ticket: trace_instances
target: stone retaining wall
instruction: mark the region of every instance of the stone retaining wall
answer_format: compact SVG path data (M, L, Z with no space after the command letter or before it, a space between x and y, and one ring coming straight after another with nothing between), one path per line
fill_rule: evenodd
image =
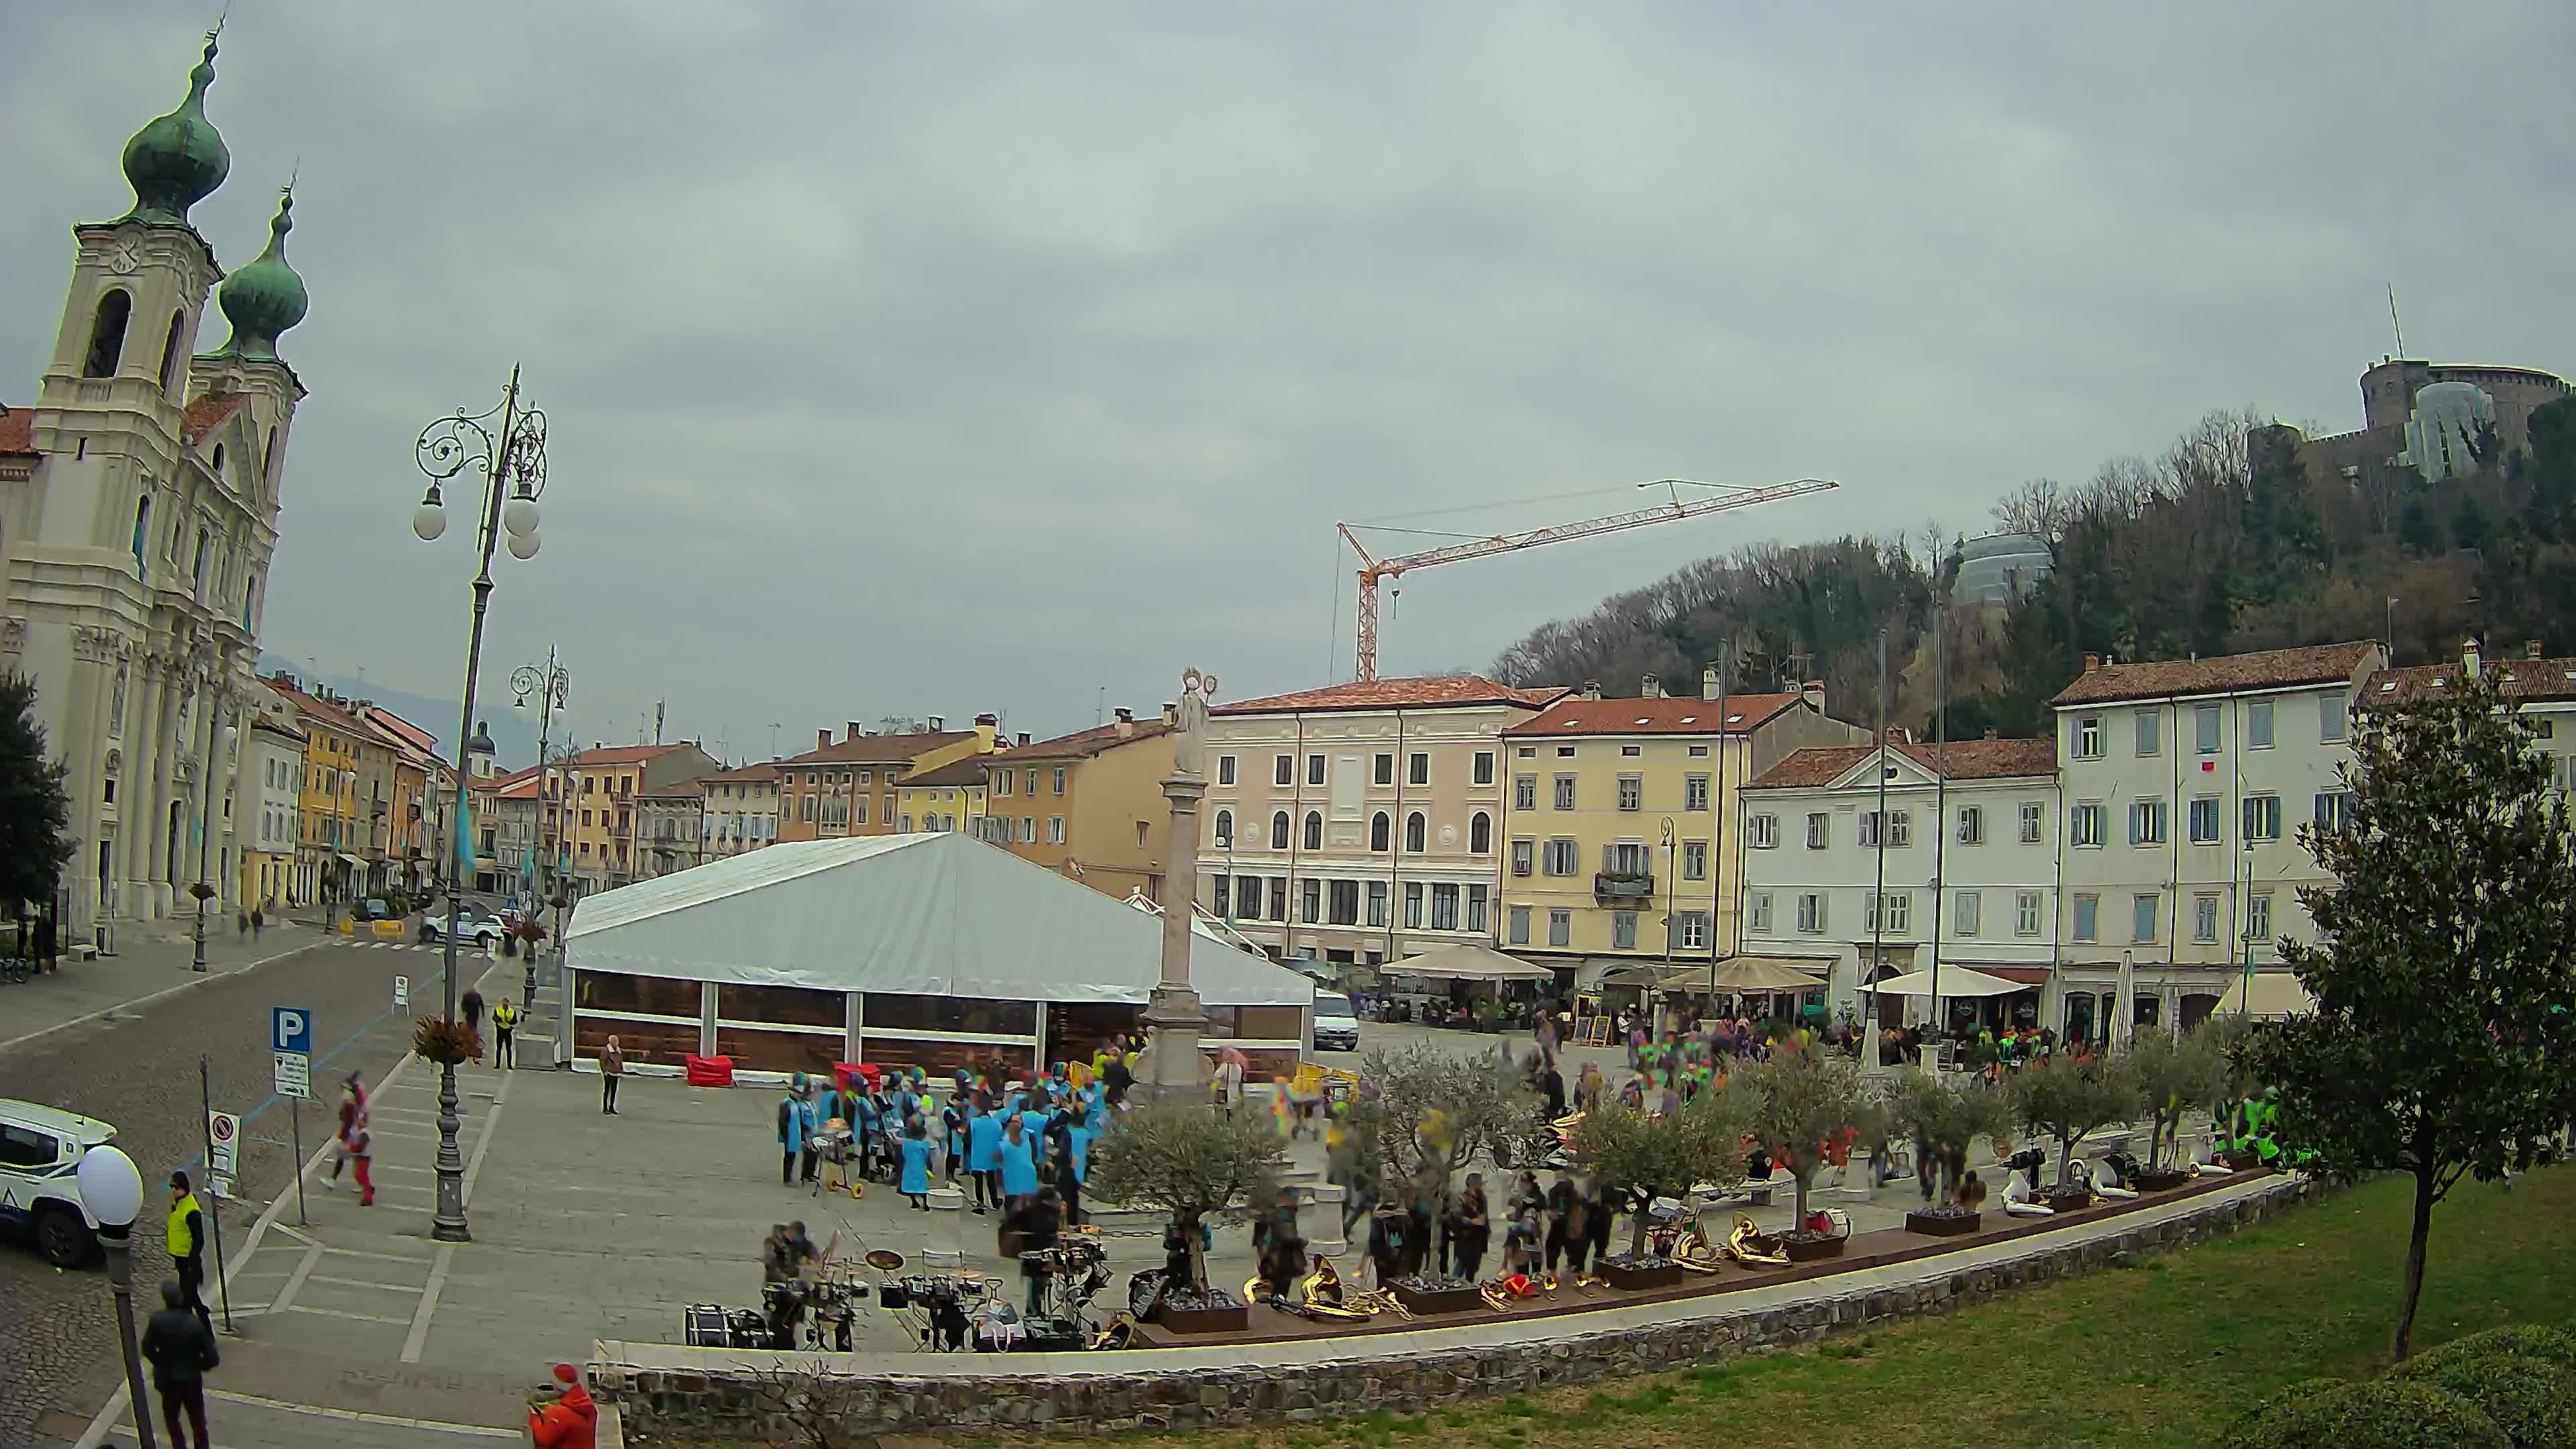
M1087 1432L1301 1422L1369 1411L1418 1412L1474 1394L1511 1393L1667 1370L1753 1349L1804 1343L1867 1325L1970 1306L2012 1289L2072 1277L2143 1254L2180 1248L2266 1221L2315 1195L2311 1183L2283 1178L2242 1196L2205 1204L2161 1221L2126 1227L2107 1221L2098 1236L2030 1245L2014 1255L1945 1268L1939 1257L1884 1270L1899 1280L1836 1290L1834 1278L1816 1281L1817 1296L1784 1306L1725 1308L1629 1327L1583 1329L1584 1314L1540 1320L1523 1341L1442 1347L1407 1343L1439 1332L1326 1340L1341 1355L1260 1361L1269 1345L1083 1357L1086 1372L1041 1372L1054 1359L872 1357L858 1373L823 1367L839 1356L765 1358L805 1367L784 1375L693 1351L633 1355L661 1363L622 1363L609 1345L591 1369L594 1387L622 1406L628 1433L804 1442L791 1426L819 1409L857 1435L1038 1427ZM915 1372L878 1371L892 1361ZM1687 1315L1687 1303L1659 1305Z

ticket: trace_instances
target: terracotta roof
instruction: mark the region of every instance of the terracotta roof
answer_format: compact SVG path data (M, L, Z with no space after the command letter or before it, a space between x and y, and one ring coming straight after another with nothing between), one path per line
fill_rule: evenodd
M1507 704L1539 708L1567 693L1562 687L1512 688L1474 674L1383 679L1350 683L1218 705L1211 712L1220 715L1454 707Z
M520 778L500 782L495 793L499 799L537 799L539 786L532 768Z
M0 409L0 454L36 455L32 441L32 429L33 413L31 409L22 407Z
M976 737L973 731L926 732L862 735L776 762L783 767L836 763L876 763L909 761L921 754Z
M760 762L705 777L707 783L775 783L778 775L778 762Z
M322 699L281 678L270 678L264 682L283 697L302 714L312 716L331 728L350 735L366 736L375 734L345 708Z
M2576 658L2517 658L2482 660L2482 671L2506 698L2521 700L2576 700ZM2360 701L2365 705L2440 696L2441 691L2456 687L2463 674L2463 664L2455 660L2444 664L2413 666L2384 670L2374 674L2364 687Z
M1630 698L1591 700L1570 696L1555 701L1535 716L1502 732L1506 736L1527 737L1653 734L1680 735L1748 732L1800 702L1800 694L1729 695L1721 722L1719 703L1693 698Z
M193 445L239 410L248 400L248 395L240 393L202 395L188 404L182 418L182 435L187 444Z
M937 788L978 786L986 782L987 770L981 757L972 757L933 768L908 774L897 782L901 788L931 787Z
M303 732L291 725L264 714L252 721L252 729L257 730L265 730L296 741L300 744L305 738Z
M607 747L596 747L578 752L568 763L575 768L629 765L646 763L672 751L684 748L684 743Z
M2192 660L2105 664L2078 677L2051 701L2058 706L2114 701L2185 696L2347 681L2379 645L2366 640Z
M1076 758L1090 758L1117 746L1165 737L1175 728L1157 715L1134 721L1129 732L1122 735L1114 722L1050 739L995 752L991 758L1016 761Z
M1982 739L1951 742L1939 750L1929 743L1896 741L1891 748L1928 770L1953 780L2054 775L2056 742L2052 739ZM1873 745L1801 748L1743 787L1747 789L1815 787L1827 784L1876 753Z

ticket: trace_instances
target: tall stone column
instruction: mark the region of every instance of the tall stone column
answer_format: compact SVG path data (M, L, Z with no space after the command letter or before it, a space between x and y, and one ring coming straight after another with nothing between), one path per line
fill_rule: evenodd
M1148 1084L1156 1102L1206 1102L1200 1083L1200 1036L1206 1017L1188 975L1195 911L1199 804L1208 788L1202 772L1208 701L1216 685L1215 677L1190 668L1184 675L1173 774L1161 783L1170 807L1162 922L1160 976L1143 1019L1153 1035Z
M128 920L148 919L149 885L157 826L152 786L163 760L164 712L168 698L167 675L163 662L147 653L136 659L137 686L132 692L125 734L129 746L121 779L118 811L123 860L117 915Z

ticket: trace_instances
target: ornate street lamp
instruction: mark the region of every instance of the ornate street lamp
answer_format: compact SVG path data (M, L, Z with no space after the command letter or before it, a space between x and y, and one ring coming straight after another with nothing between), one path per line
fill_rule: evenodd
M211 808L214 790L214 777L217 761L228 754L238 733L232 725L221 725L214 731L211 748L199 769L199 787L201 800L199 879L190 887L197 904L194 932L194 955L192 971L202 973L209 969L206 954L208 904L218 893L207 879L208 850L211 832Z
M542 669L533 664L521 666L511 674L515 711L526 711L531 695L539 699L540 743L538 758L537 876L529 883L528 908L531 916L542 919L541 905L551 897L548 886L553 853L546 834L546 819L553 805L548 786L550 765L548 758L551 713L567 704L569 679L553 646ZM525 959L523 1008L532 1007L536 984L538 943L530 943Z
M539 552L540 498L546 483L546 415L521 403L518 368L514 367L501 404L481 414L458 413L429 423L416 442L416 462L430 482L413 516L414 535L426 542L442 537L446 524L441 485L472 469L482 474L483 492L476 515L479 570L471 585L472 614L459 729L455 817L461 824L467 816L476 693L495 548L505 542L512 557L525 561ZM463 1187L464 1164L457 1137L460 1125L455 1062L441 1063L433 1238L443 1241L470 1241ZM458 849L449 849L441 868L446 879L448 920L443 956L444 1018L455 1020L463 884Z
M130 1157L112 1144L88 1148L75 1168L76 1187L85 1209L96 1224L104 1252L116 1311L121 1352L135 1434L142 1449L153 1449L155 1442L136 1335L131 1292L130 1232L144 1200L140 1173Z

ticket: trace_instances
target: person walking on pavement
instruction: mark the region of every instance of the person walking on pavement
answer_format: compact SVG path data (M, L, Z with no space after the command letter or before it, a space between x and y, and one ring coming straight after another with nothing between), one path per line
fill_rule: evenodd
M187 1294L179 1282L166 1280L160 1285L164 1308L153 1314L140 1338L140 1353L150 1364L170 1445L175 1449L190 1449L190 1440L182 1425L193 1426L195 1449L211 1449L203 1392L203 1376L221 1363L213 1330L201 1319L202 1309L192 1313L185 1302ZM146 1411L136 1405L137 1419Z
M202 1207L191 1188L190 1180L186 1172L174 1172L169 1179L171 1205L166 1227L165 1245L170 1259L178 1275L178 1286L188 1309L210 1329L211 1315L203 1300L205 1228Z
M458 1005L469 1032L479 1040L480 1030L484 1007L484 1000L478 988L469 985ZM479 1064L481 1057L479 1049L474 1060Z
M343 1097L339 1106L331 1175L325 1185L336 1186L343 1165L352 1159L352 1136L364 1132L369 1115L367 1097L358 1072L353 1071L345 1078Z
M782 1149L782 1185L797 1182L800 1158L803 1164L803 1176L809 1180L814 1174L812 1139L816 1124L804 1074L797 1072L777 1108L777 1139Z
M248 940L250 928L248 912L237 912L237 942Z
M492 1007L492 1020L497 1035L495 1063L497 1069L508 1070L512 1064L512 1040L513 1032L520 1019L520 1009L505 997Z
M265 919L264 911L259 906L254 906L250 913L249 919L251 931L251 937L254 944L258 942L264 929Z
M604 1115L617 1115L617 1109L615 1105L617 1090L623 1071L623 1056L617 1035L609 1035L598 1059L602 1082L602 1109Z
M989 1103L980 1099L973 1104L967 1124L969 1148L968 1166L975 1183L974 1213L983 1215L989 1205L997 1210L1003 1206L999 1177L1001 1162L1001 1126Z

